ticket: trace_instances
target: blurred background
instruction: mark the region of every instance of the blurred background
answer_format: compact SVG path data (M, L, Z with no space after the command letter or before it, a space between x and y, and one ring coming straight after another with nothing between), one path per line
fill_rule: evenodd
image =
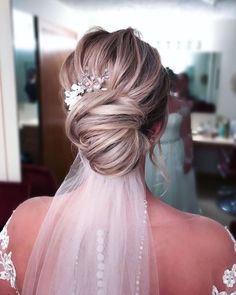
M1 211L0 226L4 224L12 209L26 198L38 195L53 195L56 189L65 176L74 156L74 152L65 136L64 127L65 112L61 96L58 75L62 62L75 46L78 39L91 27L100 26L110 31L131 26L139 30L145 40L158 49L164 66L169 68L177 75L184 74L185 80L182 85L194 104L191 115L191 120L193 147L193 166L195 173L197 195L201 213L231 227L236 218L236 37L236 0L136 0L132 1L72 0L1 0L0 5L0 193Z

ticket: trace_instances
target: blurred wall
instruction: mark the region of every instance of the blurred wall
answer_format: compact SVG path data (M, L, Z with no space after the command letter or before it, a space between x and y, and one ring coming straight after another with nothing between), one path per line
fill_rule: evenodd
M131 26L137 29L141 32L144 39L159 50L163 62L165 66L169 66L170 56L174 60L180 60L188 51L203 52L221 52L222 56L219 86L219 95L217 107L217 112L230 118L236 118L236 95L232 90L231 83L232 75L236 73L236 64L235 60L236 44L236 14L234 19L229 20L226 16L220 17L214 17L208 14L208 10L194 11L194 7L190 8L186 11L165 10L165 6L138 4L140 5L133 5L110 7L103 6L94 8L82 6L80 8L80 29L79 34L81 35L90 28L94 26L101 26L108 30L114 30Z
M214 37L212 47L222 52L221 72L220 77L219 94L219 98L217 112L226 116L232 118L236 119L236 91L236 73L236 20L224 20L215 22L214 27ZM235 78L235 89L233 92L233 87L232 82L233 74Z
M17 116L17 110L16 95L14 74L13 51L12 26L11 25L11 15L10 0L1 0L0 3L0 71L0 181L20 181L20 160L18 131Z
M41 18L51 22L73 30L80 31L79 22L79 13L75 10L60 2L55 0L13 0L13 7L19 10L30 13L30 14L35 15Z

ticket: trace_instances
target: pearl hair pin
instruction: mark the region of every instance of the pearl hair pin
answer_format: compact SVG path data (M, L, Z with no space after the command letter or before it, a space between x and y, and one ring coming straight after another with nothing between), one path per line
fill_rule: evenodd
M108 71L106 68L105 71L103 75L101 76L96 76L90 75L87 70L83 75L81 80L76 84L72 84L71 89L72 90L67 90L64 92L65 96L65 104L67 105L69 112L72 108L77 102L85 93L89 93L94 92L101 90L104 91L108 89L103 87L102 87L105 81L109 79Z

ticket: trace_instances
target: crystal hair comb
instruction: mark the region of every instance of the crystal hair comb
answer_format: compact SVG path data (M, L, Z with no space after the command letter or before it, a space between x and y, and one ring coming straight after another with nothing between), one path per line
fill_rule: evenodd
M108 71L106 68L105 71L103 75L99 77L100 76L94 76L90 75L87 71L83 74L82 79L76 84L72 84L71 89L72 90L67 90L63 93L65 93L65 104L67 105L69 112L76 103L84 94L101 90L104 91L108 89L103 87L102 87L105 80L109 79Z

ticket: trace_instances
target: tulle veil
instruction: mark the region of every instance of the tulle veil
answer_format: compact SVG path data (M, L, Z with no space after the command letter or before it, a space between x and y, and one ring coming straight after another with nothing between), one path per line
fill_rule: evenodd
M136 168L128 174L123 176L104 176L95 172L90 168L89 163L78 154L67 176L54 197L51 205L42 225L29 260L22 291L23 295L71 294L82 295L159 295L158 283L157 266L151 229L148 215L146 195L146 188L140 167Z

